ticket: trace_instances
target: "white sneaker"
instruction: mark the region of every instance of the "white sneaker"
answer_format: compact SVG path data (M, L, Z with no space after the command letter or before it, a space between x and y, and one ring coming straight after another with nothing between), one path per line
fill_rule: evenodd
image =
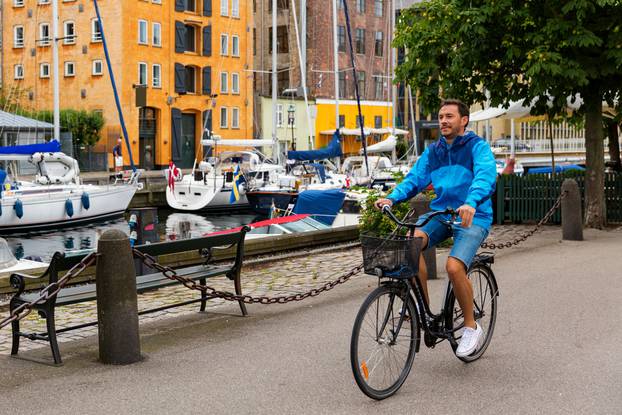
M459 357L465 357L470 355L474 353L481 344L482 339L483 341L484 334L482 328L476 322L476 329L466 327L464 331L459 345L455 353Z

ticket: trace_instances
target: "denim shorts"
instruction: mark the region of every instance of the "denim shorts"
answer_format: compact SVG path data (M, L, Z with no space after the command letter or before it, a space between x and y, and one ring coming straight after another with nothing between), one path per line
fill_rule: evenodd
M458 224L447 225L441 220L442 216L437 216L425 225L418 229L428 235L428 243L427 247L433 247L453 236L454 243L449 256L460 260L465 266L468 269L481 244L487 238L489 231L481 226L472 224L469 228L465 228ZM419 220L423 219L428 215L422 215Z

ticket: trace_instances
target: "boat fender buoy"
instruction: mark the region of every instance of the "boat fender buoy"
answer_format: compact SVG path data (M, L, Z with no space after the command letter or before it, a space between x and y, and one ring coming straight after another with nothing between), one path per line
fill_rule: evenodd
M14 205L14 209L17 217L21 219L23 216L23 204L21 200L19 199L17 199Z
M83 208L87 210L90 208L90 201L89 196L87 192L84 192L81 197L81 200Z
M74 213L73 206L73 205L70 199L67 199L65 203L65 207L67 216L72 217Z

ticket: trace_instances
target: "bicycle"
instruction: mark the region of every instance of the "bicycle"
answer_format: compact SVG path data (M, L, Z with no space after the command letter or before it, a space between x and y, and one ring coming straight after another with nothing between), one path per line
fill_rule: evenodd
M432 213L420 223L404 223L396 218L387 205L382 209L399 227L387 238L361 235L365 273L379 277L379 286L371 292L363 303L355 319L350 346L351 365L357 385L369 397L378 400L388 398L398 391L410 373L415 356L419 352L422 328L424 332L424 344L433 349L438 343L447 340L455 354L464 327L462 313L449 281L446 288L442 308L438 314L433 313L423 294L422 285L418 276L418 262L421 249L421 238L414 238L414 230L435 219L449 225L456 220L457 213L451 209ZM494 253L484 252L476 255L467 272L473 286L475 319L484 331L484 338L479 348L471 355L457 358L467 363L475 361L483 355L491 341L496 321L498 290L496 279L491 267L494 262ZM405 236L398 235L404 228L408 231ZM451 221L441 218L440 215L451 216Z

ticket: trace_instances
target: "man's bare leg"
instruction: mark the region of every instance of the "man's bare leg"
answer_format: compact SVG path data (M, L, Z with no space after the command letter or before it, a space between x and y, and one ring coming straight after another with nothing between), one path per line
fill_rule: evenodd
M475 329L476 325L474 317L473 306L473 291L471 283L467 276L465 265L459 260L450 256L447 262L446 269L453 286L453 290L463 313L465 327L469 327Z
M419 260L418 277L420 281L423 288L423 293L426 301L429 305L429 300L427 283L428 277L427 267L424 260L423 253L421 251ZM419 237L423 239L422 243L422 247L427 247L428 237L423 231L415 230L415 237ZM415 285L415 281L413 278L412 284Z

